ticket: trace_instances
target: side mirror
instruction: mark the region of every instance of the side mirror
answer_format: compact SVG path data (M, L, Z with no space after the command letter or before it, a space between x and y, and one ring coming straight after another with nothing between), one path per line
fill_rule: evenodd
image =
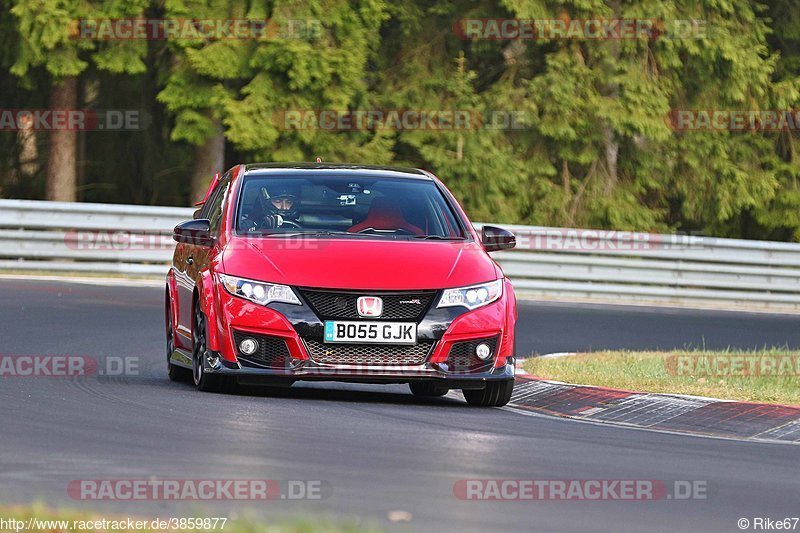
M210 221L207 219L195 219L178 224L173 231L173 239L178 242L203 246L212 246L214 241L210 229Z
M516 239L513 233L505 229L493 226L483 226L482 231L482 242L487 252L490 252L514 248L516 245Z

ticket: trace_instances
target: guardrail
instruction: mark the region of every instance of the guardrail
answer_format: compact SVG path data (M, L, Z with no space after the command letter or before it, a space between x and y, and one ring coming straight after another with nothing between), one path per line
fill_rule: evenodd
M173 227L180 222L191 218L194 210L186 208L84 203L68 203L25 200L0 200L0 270L59 272L83 272L99 274L119 274L154 277L165 275L175 244L171 237Z
M780 311L800 311L800 244L674 235L503 225L517 234L518 247L514 250L493 254L522 295L541 297L653 302L733 308L738 306ZM170 231L178 222L191 218L193 209L185 208L11 200L0 200L0 270L60 272L80 272L158 277L164 276L174 247Z

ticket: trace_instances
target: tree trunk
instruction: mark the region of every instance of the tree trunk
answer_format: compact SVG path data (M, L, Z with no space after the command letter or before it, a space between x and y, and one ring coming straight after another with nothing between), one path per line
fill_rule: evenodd
M604 185L604 193L608 197L613 193L618 181L618 165L619 143L608 121L604 120L602 124L602 135L607 174ZM619 40L610 39L607 44L609 48L609 55L604 64L606 76L609 80L613 78L620 59L620 45ZM619 100L619 84L610 81L601 91L602 94L615 100ZM618 20L621 16L621 5L620 0L611 0L610 6L615 16Z
M36 172L38 168L38 161L39 155L37 143L37 134L33 127L33 121L29 120L24 123L18 133L18 142L20 147L19 158L19 167L23 175L28 178L32 177Z
M607 172L604 191L607 196L612 194L618 181L618 161L619 145L609 124L604 123L602 127L602 132Z
M50 150L48 159L46 193L48 200L72 202L76 201L76 170L77 166L76 153L78 131L69 129L54 129L50 136ZM52 89L50 100L50 110L74 110L78 108L77 93L78 80L76 76L70 76L55 84Z
M224 133L221 122L215 118L214 123L215 134L202 144L197 146L195 150L195 164L191 178L190 205L203 199L208 187L211 178L215 173L224 171L224 162L225 140Z

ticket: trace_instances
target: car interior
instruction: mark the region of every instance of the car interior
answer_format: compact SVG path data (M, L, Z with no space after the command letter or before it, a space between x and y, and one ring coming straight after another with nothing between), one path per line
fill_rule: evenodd
M271 213L262 198L269 198L269 189L276 190L288 183L292 183L298 192L296 222L302 229L379 235L400 237L433 235L445 238L463 238L454 215L433 183L398 180L308 179L302 178L252 177L245 180L237 220L238 230L247 233L275 233L297 231L297 226L273 228L257 224ZM256 226L248 229L244 221L256 221Z

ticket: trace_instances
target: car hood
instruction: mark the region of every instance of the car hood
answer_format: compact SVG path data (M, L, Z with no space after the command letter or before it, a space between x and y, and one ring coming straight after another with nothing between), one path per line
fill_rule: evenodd
M385 241L356 238L294 238L288 237L244 238L239 237L231 240L224 249L222 260L224 272L232 275L270 282L305 287L389 290L435 289L468 285L493 280L499 278L499 269L478 242L470 241Z

